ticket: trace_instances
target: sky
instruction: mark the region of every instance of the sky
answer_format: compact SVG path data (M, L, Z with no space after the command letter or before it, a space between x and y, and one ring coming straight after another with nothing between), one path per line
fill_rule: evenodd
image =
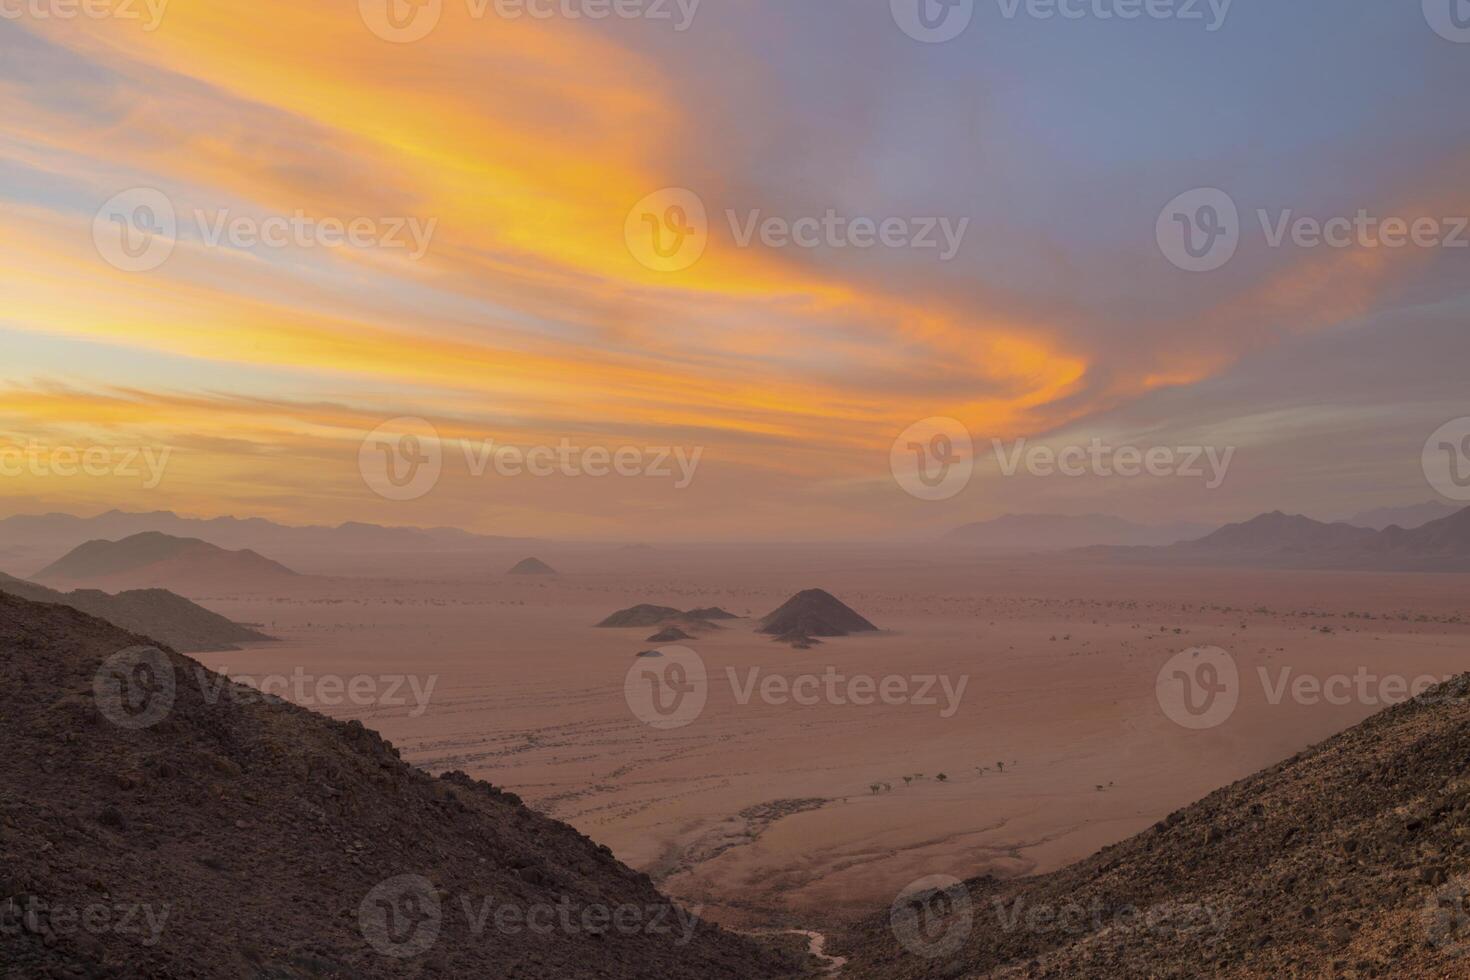
M1470 190L1470 2L1439 0L1344 5L1340 0L805 0L87 0L0 0L0 514L121 509L268 517L291 523L451 524L489 533L638 540L910 537L1009 512L1109 513L1141 521L1223 522L1278 508L1325 518L1445 496L1421 462L1432 433L1470 413ZM1298 220L1358 219L1324 242ZM1134 474L1119 447L1159 454ZM1074 449L1067 473L1035 454ZM1393 246L1392 220L1420 232Z

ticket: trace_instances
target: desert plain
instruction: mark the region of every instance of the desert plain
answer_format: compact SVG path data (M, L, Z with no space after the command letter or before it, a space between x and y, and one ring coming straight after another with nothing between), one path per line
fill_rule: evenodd
M282 693L333 717L357 719L392 740L408 761L433 771L458 769L520 795L528 804L585 832L708 918L742 929L811 928L883 906L923 875L1022 875L1059 868L1151 825L1177 808L1342 730L1430 682L1470 669L1470 625L1462 616L1470 575L1115 566L1062 555L983 554L933 546L635 546L536 547L558 575L507 576L525 550L433 556L285 556L306 577L289 595L201 593L190 597L236 621L257 624L281 641L199 658L239 679L302 678ZM653 628L596 628L608 614L639 603L724 609L739 616L678 644L696 652L708 675L706 704L686 725L660 728L640 721L624 690L630 670L661 670L666 658L640 658ZM1161 672L1182 651L1209 646L1226 651L1238 667L1237 706L1204 728L1171 720L1158 686ZM802 588L826 589L881 628L799 650L755 632L756 621ZM323 677L358 683L357 696L311 683Z

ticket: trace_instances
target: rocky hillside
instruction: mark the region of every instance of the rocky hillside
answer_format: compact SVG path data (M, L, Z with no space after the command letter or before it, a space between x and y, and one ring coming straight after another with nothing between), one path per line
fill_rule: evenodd
M167 590L159 589L132 590L114 594L88 589L64 593L0 573L0 590L31 601L62 604L75 608L132 632L148 635L181 652L218 652L240 649L236 644L269 641L274 638L228 619Z
M852 957L844 978L863 980L945 977L1154 978L1233 977L1470 977L1470 675L1463 675L1269 769L1222 789L1160 822L1150 830L1053 874L1007 881L984 878L961 883L934 879L854 930L837 951Z
M799 975L794 962L674 908L649 881L577 831L526 809L515 796L455 773L436 779L401 762L394 747L357 723L341 723L228 684L187 657L146 647L150 641L64 606L37 604L0 593L0 977L299 978L484 977L532 979L667 977L749 980Z

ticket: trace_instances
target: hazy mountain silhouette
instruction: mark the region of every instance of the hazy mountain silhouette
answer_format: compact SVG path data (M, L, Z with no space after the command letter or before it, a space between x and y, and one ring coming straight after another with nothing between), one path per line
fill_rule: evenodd
M1288 568L1396 571L1470 571L1470 507L1410 530L1393 525L1380 531L1341 522L1327 523L1274 511L1241 523L1230 524L1201 539L1157 548L1091 548L1078 553L1109 560L1154 563L1196 563Z
M1456 513L1461 508L1453 505L1438 501L1430 501L1410 506L1377 508L1360 512L1347 519L1348 523L1381 531L1391 525L1397 525L1406 529L1413 529L1434 520L1438 520Z
M994 519L962 525L947 533L945 542L981 547L1054 550L1100 545L1164 545L1201 536L1212 530L1211 526L1181 522L1155 526L1136 523L1108 515L1008 514Z
M40 583L107 588L167 588L189 594L204 590L236 589L251 590L289 586L301 577L288 568L251 550L229 551L197 539L175 537L156 532L145 532L116 541L100 540L86 542L33 576Z
M114 540L149 531L202 540L228 550L253 549L284 555L323 553L435 553L447 550L477 550L530 542L527 538L484 536L449 527L425 528L387 527L351 521L334 526L290 526L259 518L222 517L207 519L184 518L170 511L139 513L112 510L88 518L65 514L19 515L0 520L0 541L20 555L35 555L37 567L88 541L96 539Z
M239 649L239 643L270 641L274 638L232 621L167 590L159 589L134 590L111 594L97 590L85 589L65 593L0 573L0 590L31 601L65 605L107 621L123 629L148 636L182 652L215 652Z

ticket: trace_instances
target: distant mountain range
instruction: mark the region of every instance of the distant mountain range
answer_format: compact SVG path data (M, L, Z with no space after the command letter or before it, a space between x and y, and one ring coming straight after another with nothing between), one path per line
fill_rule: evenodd
M0 591L31 601L64 605L106 621L131 632L143 635L184 653L235 651L240 643L270 641L274 638L232 621L167 590L159 589L134 590L111 594L97 590L85 589L65 593L0 573Z
M290 526L259 518L224 517L205 519L182 517L170 511L139 513L111 510L89 518L66 514L20 515L0 520L0 547L5 548L9 568L29 560L35 569L85 542L98 539L116 540L144 532L159 532L173 536L195 538L226 549L248 548L284 556L319 553L348 554L465 551L531 541L525 538L485 536L449 527L424 528L389 527L353 522L332 526Z
M1347 523L1380 531L1394 524L1406 529L1412 529L1456 513L1460 508L1453 505L1437 501L1430 501L1420 504L1398 507L1384 507L1360 512L1348 518Z
M303 577L283 565L250 550L230 551L195 538L180 538L156 532L144 532L115 541L97 540L86 542L34 575L34 581L57 586L117 589L142 588L165 588L186 594L224 590L251 591L289 587Z
M1412 529L1394 526L1376 530L1343 522L1325 523L1302 516L1276 512L1264 514L1243 523L1230 524L1203 538L1163 547L1101 547L1081 549L1079 553L1109 560L1134 562L1227 565L1288 568L1396 571L1470 571L1470 507Z
M1008 514L995 519L963 525L949 532L945 539L949 543L991 548L1042 550L1060 550L1099 545L1162 545L1200 537L1212 531L1214 526L1181 522L1161 525L1144 525L1109 515Z

